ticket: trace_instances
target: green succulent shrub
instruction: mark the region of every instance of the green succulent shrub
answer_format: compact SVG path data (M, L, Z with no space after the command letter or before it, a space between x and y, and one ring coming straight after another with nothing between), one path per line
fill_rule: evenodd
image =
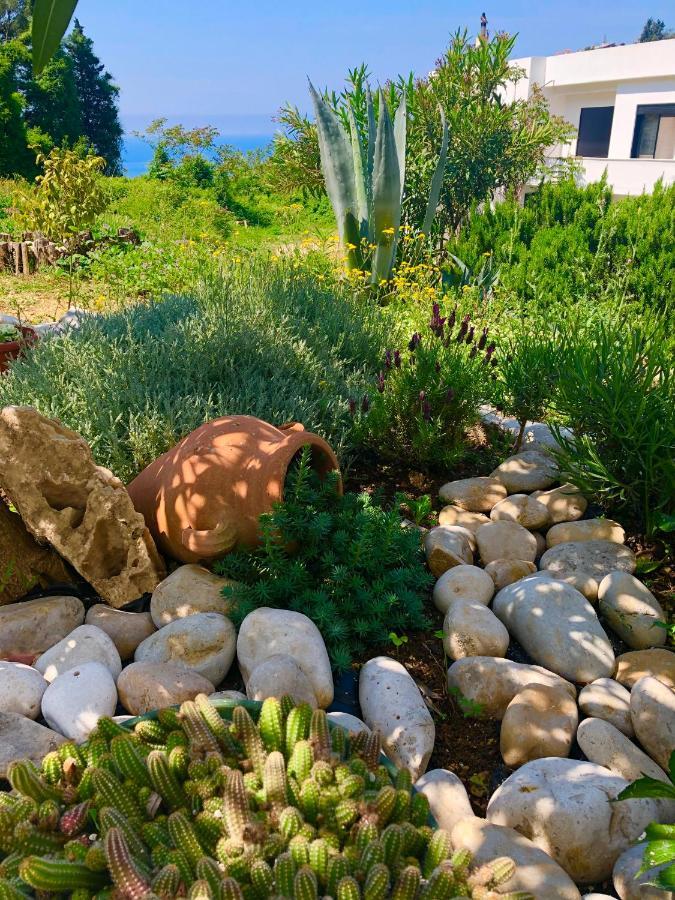
M557 455L564 477L607 507L627 516L650 535L664 515L672 514L675 509L675 382L673 375L671 338L667 322L661 318L646 319L628 328L618 320L597 323L592 327L566 331L556 351L557 366L556 409L573 430L571 437L554 424L554 432L560 448Z
M447 469L457 464L467 451L466 430L479 419L479 407L489 396L497 359L488 328L473 324L468 314L458 321L457 308L442 317L440 304L433 302L431 318L423 333L414 332L406 348L385 351L381 370L376 379L375 390L365 396L359 405L352 401L352 409L357 418L357 435L363 444L374 449L385 458L402 459L426 469Z
M243 704L234 708L231 722L225 721L204 694L175 708L160 710L157 720L140 721L131 733L109 719L102 719L84 746L67 743L46 756L39 767L28 761L12 763L8 773L11 791L0 793L0 898L69 894L77 899L115 897L168 900L185 895L194 900L236 900L276 898L367 900L444 900L452 897L505 898L495 889L514 875L515 864L505 857L473 870L468 851L452 852L448 832L429 826L429 803L423 794L413 792L409 772L381 764L378 734L349 735L341 728L330 729L325 711L270 698L262 703L257 724ZM506 894L512 900L525 900L530 894Z
M426 626L423 601L432 581L425 568L417 530L403 528L397 509L386 509L367 494L339 493L336 472L321 479L311 468L309 451L306 447L288 472L284 489L284 501L260 519L262 541L260 549L234 551L217 564L217 571L235 580L239 586L223 589L229 603L234 604L230 614L237 624L249 613L262 605L299 611L313 620L323 635L334 669L346 670L355 655L385 642L390 632Z
M675 890L675 824L660 824L655 822L646 827L646 842L641 873L658 866L665 866L648 883L665 891ZM675 750L669 758L668 781L663 781L645 775L632 783L617 796L617 801L632 799L659 798L675 800Z

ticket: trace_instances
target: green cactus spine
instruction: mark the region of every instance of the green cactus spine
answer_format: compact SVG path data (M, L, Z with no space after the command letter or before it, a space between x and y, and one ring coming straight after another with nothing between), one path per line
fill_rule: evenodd
M92 769L92 784L99 805L110 806L116 809L130 821L140 821L140 811L134 799L125 789L118 779L105 769Z
M402 852L403 846L403 833L401 828L397 825L393 824L388 826L382 834L380 839L384 850L384 862L392 869L396 867Z
M179 781L170 768L167 756L164 752L156 750L149 754L146 762L149 775L154 788L171 810L187 806L187 798Z
M303 818L299 810L292 806L290 806L280 812L278 825L279 831L286 841L290 841L293 837L299 833L304 823Z
M339 881L337 889L337 900L360 900L361 896L359 885L355 878L350 876L346 876Z
M138 735L145 743L158 746L162 746L165 744L168 731L160 722L152 720L146 720L137 723L134 729L136 735Z
M433 833L428 845L422 867L425 878L430 878L432 873L441 863L450 858L452 851L452 847L449 833L443 829L439 829Z
M27 900L30 895L23 892L10 881L0 877L0 900Z
M340 854L329 857L327 868L326 883L327 893L333 897L337 896L338 885L341 880L349 874L349 863L345 856Z
M117 768L122 776L133 780L137 785L150 787L151 783L143 757L130 737L127 735L114 737L110 743L111 754Z
M7 778L14 789L19 793L40 803L46 800L53 800L61 798L59 791L42 780L36 767L28 761L17 761L10 764L7 774Z
M319 810L319 802L320 796L319 785L313 780L307 779L303 784L300 791L299 802L300 808L305 818L311 823L315 823Z
M266 750L269 752L276 751L282 751L284 744L284 718L281 703L275 698L266 698L263 702L259 717L258 724L260 735Z
M289 758L297 742L303 740L308 740L312 718L312 708L304 702L290 711L286 720L284 743L285 747L285 756Z
M310 741L314 749L315 758L329 760L332 750L332 746L329 726L325 710L321 709L317 709L313 711L310 726Z
M278 812L288 804L286 772L286 766L284 758L281 752L276 750L269 753L265 762L263 777L263 785L267 802L274 811Z
M296 864L290 852L286 852L278 856L274 864L274 876L277 893L286 898L293 898L293 892L294 880L297 869Z
M58 783L63 776L63 764L58 752L52 751L45 756L41 766L43 775L48 784L54 785Z
M236 880L228 877L221 882L220 894L221 900L244 900L244 896L240 887Z
M198 879L207 882L216 896L218 895L220 884L224 874L216 860L210 857L205 856L197 862L195 869L195 874Z
M157 873L152 882L152 890L154 894L162 900L174 900L178 895L181 882L180 873L179 869L173 864L167 864Z
M192 824L182 812L174 812L169 817L168 822L169 834L175 846L185 854L191 866L195 867L197 863L204 855L204 850L200 844Z
M375 810L377 814L380 827L384 827L391 819L395 809L397 800L397 793L392 786L381 787L375 799Z
M326 884L328 875L329 847L328 843L324 839L320 838L312 841L309 845L309 865L316 875L319 883L322 887Z
M453 894L455 881L453 872L450 866L440 866L433 871L424 887L422 888L421 895L422 900L445 900Z
M142 900L150 891L150 885L147 879L136 866L132 858L131 852L121 829L111 828L107 833L104 840L104 849L111 877L115 885L127 900Z
M250 874L251 883L256 893L256 897L265 900L273 894L274 882L274 874L272 869L266 861L258 858L251 863Z
M242 775L239 770L229 770L226 775L224 791L223 812L226 828L230 838L239 842L243 841L245 828L250 823L251 817L248 798Z
M429 821L430 811L429 801L425 794L416 791L411 797L409 813L409 818L411 823L416 826L423 826Z
M193 701L184 701L180 707L179 718L191 745L198 751L205 753L219 753L219 744L211 728L207 723L198 705Z
M407 866L400 873L392 893L392 900L415 900L420 886L421 879L419 870L414 866Z
M107 876L103 873L92 871L82 864L53 859L47 859L34 856L29 856L20 864L19 873L22 880L31 887L38 891L58 893L64 893L81 888L97 891L107 883Z
M335 820L338 826L342 828L347 828L356 821L359 815L359 805L354 799L346 799L341 801L335 806L334 811Z
M180 727L179 711L171 706L158 711L158 720L163 727L171 732L177 731Z
M214 894L208 882L204 880L197 880L189 888L187 896L188 900L214 900L214 897L219 896L219 894Z
M346 754L347 744L347 733L342 727L336 726L331 729L331 745L333 753L341 758Z
M317 877L310 867L306 866L302 866L296 873L294 881L294 894L295 900L318 900L318 888Z
M369 871L364 884L363 893L364 900L384 900L388 895L390 882L389 869L385 864L375 864Z
M253 770L258 777L262 779L266 754L260 734L253 720L245 708L238 706L233 710L233 729L236 736L243 746Z
M305 740L299 740L295 744L289 758L288 769L288 773L296 778L300 784L308 777L314 763L314 755L310 742Z

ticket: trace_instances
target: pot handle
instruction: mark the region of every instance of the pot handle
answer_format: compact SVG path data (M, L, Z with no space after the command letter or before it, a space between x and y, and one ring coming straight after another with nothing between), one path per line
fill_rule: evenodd
M234 548L237 540L237 529L231 518L225 517L211 529L198 530L188 526L182 530L181 541L186 550L205 559L217 558L226 554Z

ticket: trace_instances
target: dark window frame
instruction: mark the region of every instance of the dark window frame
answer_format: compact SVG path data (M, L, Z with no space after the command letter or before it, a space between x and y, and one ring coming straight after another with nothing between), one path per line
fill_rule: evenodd
M675 103L667 104L641 104L637 106L636 113L631 151L631 158L638 159L656 159L655 153L658 143L659 133L661 125L661 119L665 117L675 117ZM640 153L643 132L646 122L648 116L654 116L658 117L656 131L654 135L652 153Z
M608 158L609 148L613 123L614 107L613 106L582 107L580 111L576 150L576 156L590 158Z

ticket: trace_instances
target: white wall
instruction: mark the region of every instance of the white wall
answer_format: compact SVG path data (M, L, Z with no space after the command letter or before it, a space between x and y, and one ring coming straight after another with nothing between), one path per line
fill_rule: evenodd
M615 159L630 159L631 153L637 106L645 104L656 104L675 103L675 76L671 79L662 79L652 82L638 82L619 84L616 90L616 98L612 131L609 149L609 157Z

